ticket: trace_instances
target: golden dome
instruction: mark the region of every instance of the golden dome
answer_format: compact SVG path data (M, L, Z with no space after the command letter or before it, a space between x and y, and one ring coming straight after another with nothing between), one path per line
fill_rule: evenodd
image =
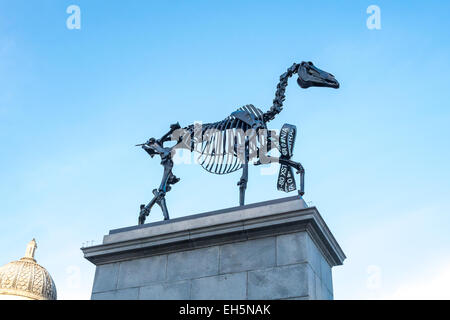
M53 280L47 270L38 264L34 258L34 254L37 247L35 240L33 239L27 246L25 257L17 261L14 261L7 264L0 268L0 295L21 297L36 300L56 300L57 296L56 287Z

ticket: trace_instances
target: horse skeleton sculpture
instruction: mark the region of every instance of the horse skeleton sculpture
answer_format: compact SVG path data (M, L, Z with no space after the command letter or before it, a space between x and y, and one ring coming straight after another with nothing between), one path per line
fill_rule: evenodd
M281 164L278 186L279 190L289 192L296 189L292 168L295 168L300 176L300 196L304 195L304 178L305 170L301 164L291 160L296 132L295 126L284 124L279 137L272 131L267 131L267 123L272 120L282 111L288 79L297 73L299 86L305 89L311 87L320 87L339 88L339 84L333 75L317 68L310 62L303 62L299 64L294 64L280 77L272 107L265 113L252 105L243 106L222 121L200 125L195 124L182 128L178 123L171 125L170 130L159 139L151 138L145 143L140 145L152 158L156 155L160 156L164 171L162 181L158 189L153 190L154 198L146 205L141 205L139 224L143 224L155 203L161 207L165 220L169 219L165 196L173 184L177 183L180 179L171 172L174 164L172 158L176 149L186 149L190 151L200 153L199 162L204 169L215 174L227 174L242 169L242 175L238 184L240 191L240 205L244 205L245 193L248 180L248 165L250 160L255 160L255 165L277 162ZM269 156L268 152L276 147L282 153L278 158ZM164 142L175 141L175 145L171 147L164 147Z

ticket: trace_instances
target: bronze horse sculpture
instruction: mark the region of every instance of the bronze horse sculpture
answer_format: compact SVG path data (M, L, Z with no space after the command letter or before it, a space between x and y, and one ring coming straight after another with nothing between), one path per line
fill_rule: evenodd
M288 81L294 74L298 75L297 83L301 88L320 87L339 88L339 84L333 75L318 68L311 62L303 62L299 64L294 64L280 77L272 107L265 113L252 105L243 106L222 121L200 125L194 124L183 128L177 123L170 126L170 130L159 139L151 138L145 143L140 145L152 158L159 154L164 170L163 177L159 188L153 190L153 199L146 205L141 205L139 219L139 224L143 224L155 203L161 207L165 220L170 219L165 198L166 193L180 180L172 173L174 152L178 149L186 149L192 152L199 152L199 164L210 173L219 174L227 174L242 169L242 175L238 184L240 191L240 205L244 205L248 178L248 165L251 160L255 160L255 165L279 162L281 166L277 184L278 190L289 192L296 189L295 181L292 168L296 169L300 177L300 196L304 195L304 179L305 171L301 163L291 161L296 133L296 126L285 124L281 130L279 136L273 131L267 129L267 123L275 118L282 110ZM273 157L268 155L269 151L276 148L280 151L280 157ZM175 146L165 148L164 143L175 140Z

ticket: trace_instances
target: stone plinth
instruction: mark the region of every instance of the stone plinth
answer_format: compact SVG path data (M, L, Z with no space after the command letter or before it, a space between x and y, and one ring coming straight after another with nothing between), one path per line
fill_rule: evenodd
M332 273L330 268L342 264L346 257L315 207L308 207L300 197L286 198L206 213L160 222L114 230L104 237L103 244L82 249L86 258L97 266L92 292L92 299L276 299L333 299Z

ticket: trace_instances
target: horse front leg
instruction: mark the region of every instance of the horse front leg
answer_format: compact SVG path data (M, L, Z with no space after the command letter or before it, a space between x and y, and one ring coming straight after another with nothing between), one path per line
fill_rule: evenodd
M149 216L150 213L152 208L156 202L157 202L158 198L157 190L155 188L153 191L154 196L152 200L146 205L142 204L140 207L140 212L138 222L139 226L140 225L144 224L147 216Z
M167 192L171 189L170 185L176 183L180 180L172 174L173 162L169 157L164 159L161 163L164 167L164 171L161 183L158 189L154 189L152 193L154 196L152 200L145 206L141 205L140 212L138 220L139 224L143 224L146 218L150 213L152 208L156 203L160 206L165 220L169 220L169 215L166 203L165 196Z

